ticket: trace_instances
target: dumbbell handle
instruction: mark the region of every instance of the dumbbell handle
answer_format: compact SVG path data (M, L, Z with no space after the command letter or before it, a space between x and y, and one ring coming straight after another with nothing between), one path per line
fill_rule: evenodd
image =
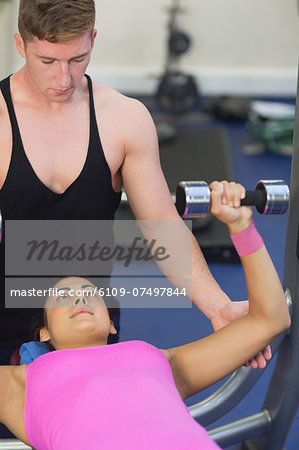
M245 198L241 200L241 205L244 206L255 206L260 209L264 209L265 206L267 201L267 194L265 190L253 190L249 191L246 191L246 193Z
M261 180L257 183L255 191L246 191L246 197L241 201L241 205L248 206L256 206L257 210L262 214L283 214L288 210L289 194L289 189L286 183L282 180ZM201 217L208 213L210 206L210 191L207 183L200 181L180 182L177 188L176 195L176 206L179 213L183 218L196 218Z

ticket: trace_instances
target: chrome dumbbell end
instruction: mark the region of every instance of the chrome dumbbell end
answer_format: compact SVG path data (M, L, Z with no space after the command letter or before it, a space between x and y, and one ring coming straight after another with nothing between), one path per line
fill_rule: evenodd
M187 182L183 181L178 184L176 191L176 205L179 215L183 218L197 218L205 216L209 212L210 204L210 190L206 182L202 181L189 181Z
M257 207L258 212L265 215L281 214L285 214L288 209L290 193L288 185L286 184L284 180L260 180L257 184L255 189L264 191L266 194L266 202L264 207Z

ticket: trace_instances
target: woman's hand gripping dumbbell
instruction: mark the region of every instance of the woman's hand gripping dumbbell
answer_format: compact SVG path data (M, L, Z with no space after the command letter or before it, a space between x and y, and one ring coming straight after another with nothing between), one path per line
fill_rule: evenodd
M289 189L286 183L282 180L259 180L254 191L246 191L241 199L241 206L256 206L257 210L262 214L283 214L288 210L289 196ZM201 217L208 213L210 209L210 189L206 182L202 181L183 181L177 186L176 195L176 206L179 213L182 218L196 218ZM232 190L232 185L238 190L241 185L234 183L229 183L229 189Z

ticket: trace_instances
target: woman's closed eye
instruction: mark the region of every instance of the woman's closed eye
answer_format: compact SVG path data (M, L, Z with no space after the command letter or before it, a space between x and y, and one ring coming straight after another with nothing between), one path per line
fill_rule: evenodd
M69 293L67 292L62 292L64 293L59 293L61 294L57 297L56 301L58 302L69 299L70 297Z
M84 296L89 297L97 297L97 292L96 288L93 289L89 288L91 289L84 290Z

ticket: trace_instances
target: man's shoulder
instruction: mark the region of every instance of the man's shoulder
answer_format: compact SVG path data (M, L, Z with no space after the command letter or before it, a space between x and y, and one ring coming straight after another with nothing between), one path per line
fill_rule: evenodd
M150 114L144 104L135 98L126 95L110 87L93 80L93 88L95 103L96 105L100 105L101 107L106 106L110 108L115 109L120 112L121 111L126 114L135 116L136 115L148 116Z

